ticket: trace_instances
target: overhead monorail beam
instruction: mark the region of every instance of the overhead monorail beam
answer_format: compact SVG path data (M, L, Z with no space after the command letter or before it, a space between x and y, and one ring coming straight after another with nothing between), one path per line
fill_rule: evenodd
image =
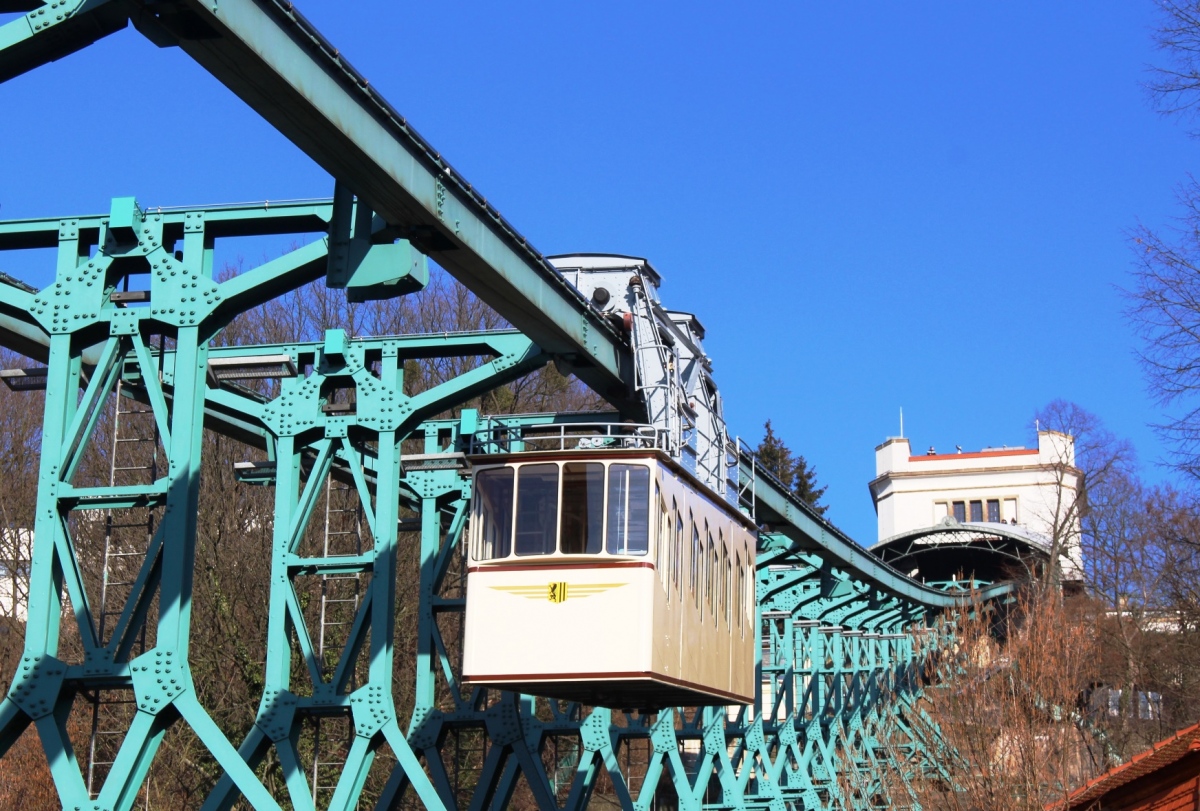
M642 407L632 395L632 359L627 345L600 314L469 183L458 174L301 14L286 0L179 0L151 3L140 0L57 0L0 29L0 81L85 46L120 27L113 23L114 5L156 44L179 46L333 175L367 200L378 214L553 356L567 360L582 380L623 411L637 413ZM961 604L961 598L915 582L888 567L764 477L756 495L760 521L775 521L802 548L826 551L850 569L888 592L936 609Z
M632 356L621 336L472 185L462 178L290 3L279 0L178 0L171 2L100 0L57 0L54 4L18 3L13 8L32 8L29 14L0 28L0 81L61 57L119 29L128 18L156 44L180 47L348 188L367 201L382 218L548 352L570 364L580 378L624 412L637 415L641 408L632 392Z
M962 606L964 594L946 592L911 579L873 555L789 493L788 489L763 470L750 453L743 451L739 455L739 474L743 482L754 481L755 516L758 523L771 526L777 534L764 536L766 549L773 545L783 551L779 539L785 536L796 551L816 552L819 556L845 570L857 580L875 585L884 592L934 610ZM1015 587L1006 583L987 587L981 590L980 597L986 600L1003 596Z

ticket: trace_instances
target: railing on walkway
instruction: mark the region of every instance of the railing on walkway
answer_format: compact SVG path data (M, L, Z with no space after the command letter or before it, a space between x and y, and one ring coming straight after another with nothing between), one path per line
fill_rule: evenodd
M627 449L668 451L668 430L645 424L604 422L536 425L515 425L502 419L487 418L482 427L468 438L467 446L469 454L495 454L529 452L548 452L590 450L614 450Z

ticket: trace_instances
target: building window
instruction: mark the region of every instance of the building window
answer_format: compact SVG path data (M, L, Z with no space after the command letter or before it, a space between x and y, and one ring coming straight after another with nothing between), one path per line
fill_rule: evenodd
M961 523L966 521L966 506L964 501L956 501L952 503L952 512L955 520Z
M1003 520L1015 525L1018 521L1017 506L1017 498L1006 498L1004 502Z
M1000 503L998 499L991 499L986 502L987 508L987 522L998 523L1001 521L1000 515Z
M1135 690L1132 694L1134 699L1126 706L1122 706L1123 692L1120 688L1101 687L1096 689L1089 700L1092 708L1101 712L1105 712L1112 717L1128 716L1144 720L1162 720L1162 696L1159 692Z
M978 523L983 521L983 505L982 501L970 501L970 521L973 523Z
M1138 692L1138 717L1145 720L1161 720L1162 716L1162 698L1160 693L1156 692Z

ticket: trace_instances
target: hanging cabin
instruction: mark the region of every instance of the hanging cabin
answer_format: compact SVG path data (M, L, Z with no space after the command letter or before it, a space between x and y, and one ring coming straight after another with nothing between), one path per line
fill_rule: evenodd
M471 457L473 472L463 676L471 684L618 708L652 708L750 703L754 694L754 559L756 539L754 524L658 449L635 447L594 447L585 439L569 450L531 450Z

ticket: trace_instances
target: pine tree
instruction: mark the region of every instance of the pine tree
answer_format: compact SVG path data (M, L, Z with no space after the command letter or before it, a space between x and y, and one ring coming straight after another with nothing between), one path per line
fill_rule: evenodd
M791 490L795 472L795 460L791 451L773 431L771 421L767 420L764 427L765 435L757 449L756 454L759 464L767 471L779 479L781 483Z
M793 467L793 476L792 491L800 500L810 505L818 515L824 516L829 507L818 503L828 486L818 486L815 467L810 467L803 455L797 455Z
M815 468L810 467L803 455L794 455L784 442L774 433L771 421L767 420L764 426L765 434L756 452L759 464L778 479L793 495L813 508L818 515L824 515L828 508L818 503L827 488L818 486Z

